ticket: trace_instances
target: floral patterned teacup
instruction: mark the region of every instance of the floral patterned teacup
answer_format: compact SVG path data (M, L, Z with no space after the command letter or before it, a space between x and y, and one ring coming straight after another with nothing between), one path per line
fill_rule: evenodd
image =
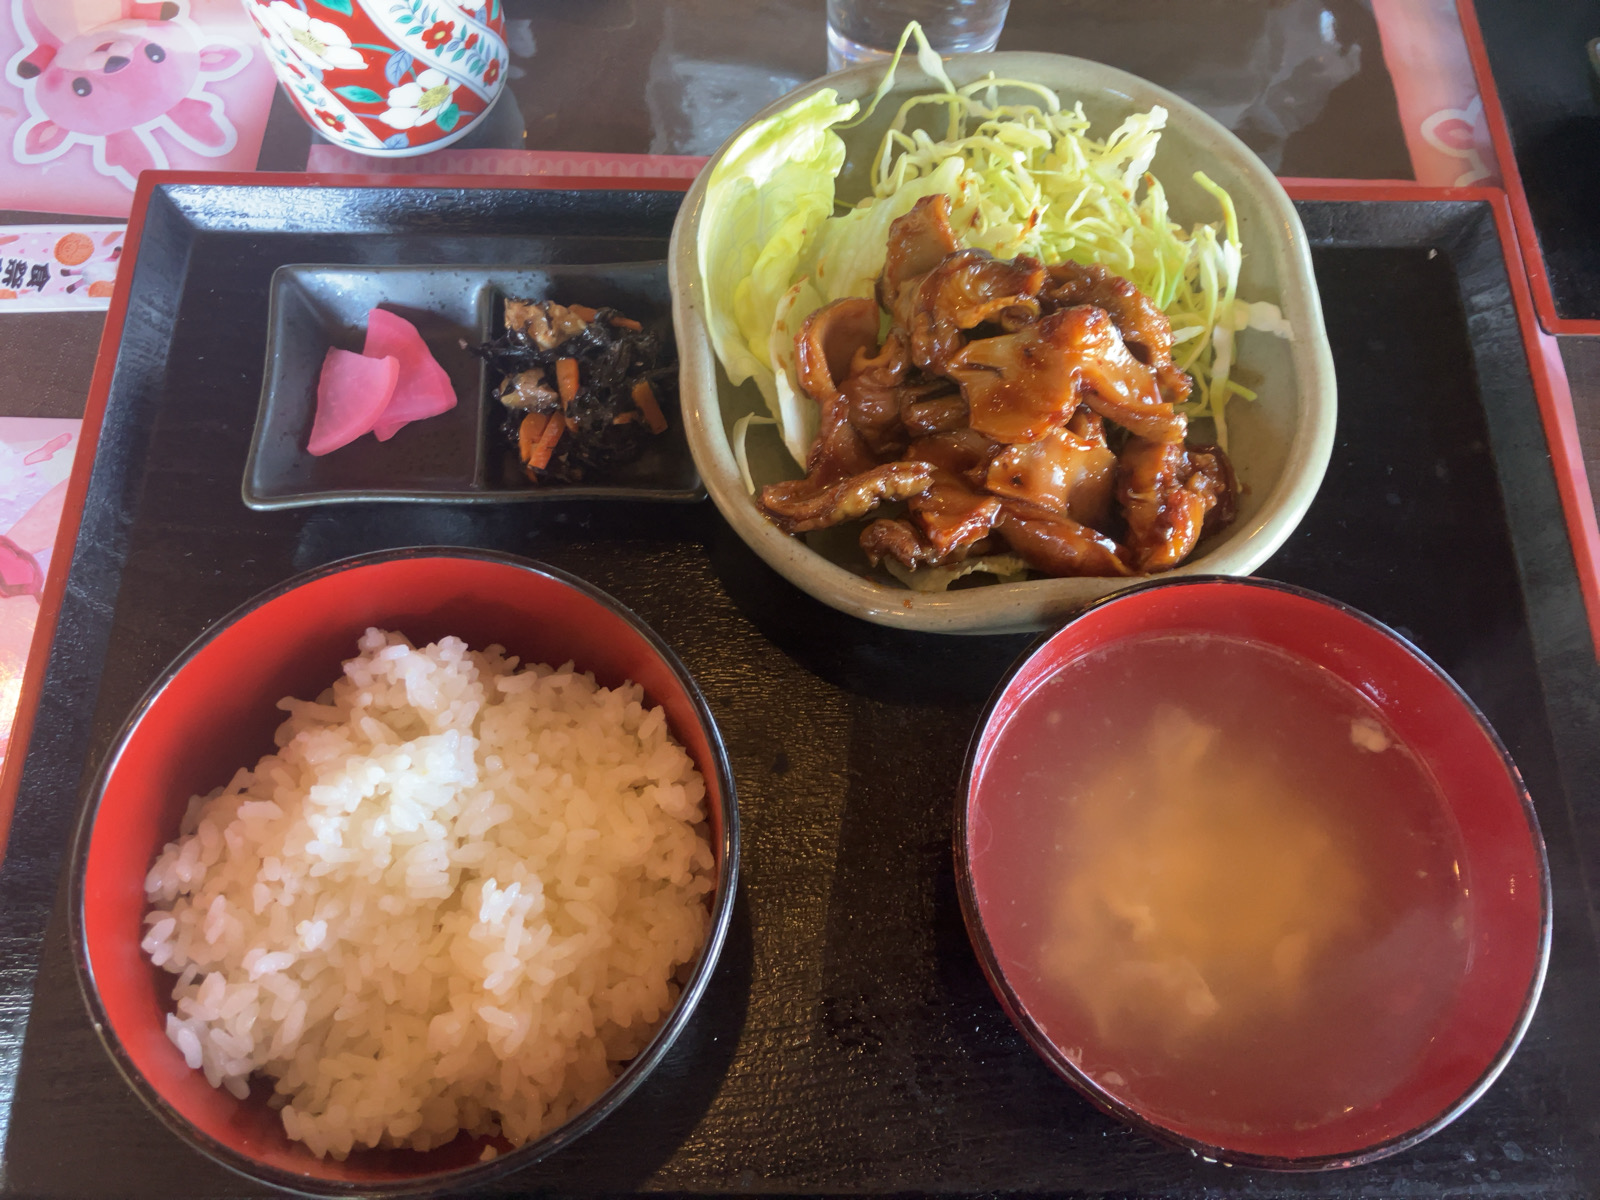
M502 0L242 0L268 45L269 58L285 90L320 134L342 147L379 157L405 157L441 148L461 138L489 108L503 84L508 65Z

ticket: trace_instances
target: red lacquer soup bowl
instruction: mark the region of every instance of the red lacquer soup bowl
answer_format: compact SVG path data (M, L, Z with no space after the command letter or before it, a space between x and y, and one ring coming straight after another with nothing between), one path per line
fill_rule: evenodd
M1380 623L1336 602L1274 582L1199 577L1150 585L1095 605L1029 652L997 691L970 749L954 842L963 915L982 966L1007 1013L1044 1061L1104 1110L1159 1138L1224 1163L1300 1171L1354 1165L1400 1151L1441 1128L1484 1093L1512 1055L1536 1007L1550 948L1550 885L1542 838L1521 777L1482 713L1436 665Z
M507 555L435 546L384 552L349 559L309 572L245 604L202 636L156 682L131 715L105 762L78 830L72 876L72 935L81 986L96 1028L122 1074L154 1112L187 1143L231 1169L278 1187L319 1195L399 1195L461 1191L565 1146L617 1107L661 1059L687 1023L710 978L730 921L737 877L738 835L734 782L722 741L702 694L670 648L631 612L597 589L561 571ZM242 1101L208 1084L164 1034L173 978L142 954L145 876L164 845L175 838L189 797L214 790L272 748L281 696L313 698L334 679L369 625L405 633L417 647L451 634L477 650L496 642L527 662L574 663L606 687L631 679L665 712L671 733L693 759L706 784L710 843L717 860L708 936L654 1037L597 1099L545 1136L481 1162L485 1143L463 1136L436 1151L358 1150L343 1161L319 1158L287 1137L260 1084Z

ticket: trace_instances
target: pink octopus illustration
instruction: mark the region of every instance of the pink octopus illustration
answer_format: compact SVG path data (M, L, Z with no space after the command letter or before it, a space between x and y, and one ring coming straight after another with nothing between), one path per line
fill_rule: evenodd
M232 150L238 135L224 114L221 100L205 91L208 83L237 73L250 53L232 42L208 41L177 3L128 0L23 0L13 8L25 53L11 62L8 74L23 90L31 117L17 131L12 152L19 163L38 163L57 158L76 145L90 146L96 169L132 188L141 170L168 167L169 159L156 130L195 153L214 157Z

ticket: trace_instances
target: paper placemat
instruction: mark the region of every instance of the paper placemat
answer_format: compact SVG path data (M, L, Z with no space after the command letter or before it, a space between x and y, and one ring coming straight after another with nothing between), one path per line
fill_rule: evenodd
M252 24L238 0L175 0L161 4L126 0L11 0L0 4L0 208L42 213L67 213L127 217L141 170L177 169L250 170L257 162L276 84ZM107 46L130 41L156 50L136 57L143 68L106 71Z
M40 596L47 576L81 424L79 419L0 417L0 762L5 761L23 676L40 609Z
M0 225L0 313L25 312L107 310L123 248L126 227L122 225Z

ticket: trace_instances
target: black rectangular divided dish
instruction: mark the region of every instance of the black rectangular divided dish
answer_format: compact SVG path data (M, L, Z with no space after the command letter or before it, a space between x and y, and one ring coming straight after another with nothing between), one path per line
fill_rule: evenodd
M1527 778L1547 837L1555 890L1554 949L1544 998L1520 1052L1478 1105L1420 1147L1364 1169L1304 1176L1235 1172L1159 1146L1103 1117L1032 1055L987 988L960 923L949 842L963 752L983 701L1028 639L939 637L890 631L831 612L788 586L743 547L710 505L351 503L259 513L237 498L260 382L268 284L279 265L641 260L661 256L679 195L664 193L293 189L166 184L153 195L91 490L0 883L0 1111L4 1196L148 1198L258 1196L261 1190L191 1153L140 1106L96 1040L74 984L57 879L77 798L120 723L152 678L212 620L295 571L369 549L427 542L489 547L540 558L587 578L629 604L673 646L699 680L721 725L739 783L745 872L729 946L694 1021L662 1066L619 1111L567 1150L499 1183L491 1193L1009 1194L1311 1197L1589 1194L1600 1175L1600 978L1589 871L1600 859L1600 683L1494 224L1487 206L1469 202L1303 202L1340 380L1340 432L1327 479L1305 522L1262 574L1321 590L1399 628L1459 680L1498 728Z
M703 494L675 406L667 400L668 427L638 460L601 478L576 484L536 485L528 478L502 428L504 408L493 393L499 379L468 349L500 333L506 297L613 307L672 346L671 308L665 261L585 264L551 263L532 270L503 265L284 265L270 279L262 398L240 488L245 504L260 509L369 500L494 502L559 498L693 501ZM448 376L459 400L453 411L405 426L387 442L365 436L321 458L308 453L320 369L329 347L361 352L369 310L382 306L413 323Z

